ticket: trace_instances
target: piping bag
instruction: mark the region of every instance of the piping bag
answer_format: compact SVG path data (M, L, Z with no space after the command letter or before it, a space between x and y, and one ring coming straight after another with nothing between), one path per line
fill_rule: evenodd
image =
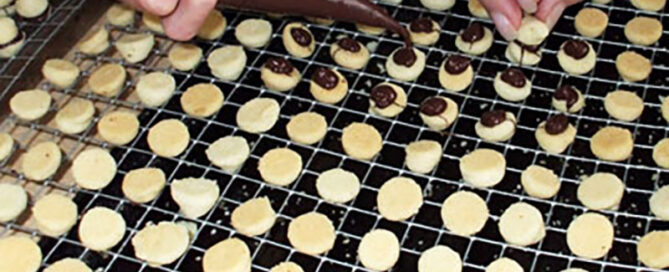
M404 40L406 47L411 47L411 42L408 31L388 14L385 10L378 6L368 0L218 0L218 3L224 6L240 9L296 15L308 16L326 18L341 21L364 24L388 29L400 35Z

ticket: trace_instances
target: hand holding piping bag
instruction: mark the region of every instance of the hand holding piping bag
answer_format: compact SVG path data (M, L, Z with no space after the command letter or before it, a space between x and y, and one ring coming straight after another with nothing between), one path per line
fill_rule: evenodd
M188 40L196 35L200 27L211 10L215 7L217 0L121 0L126 4L142 11L151 13L156 15L162 17L162 22L166 35L173 39L183 41Z

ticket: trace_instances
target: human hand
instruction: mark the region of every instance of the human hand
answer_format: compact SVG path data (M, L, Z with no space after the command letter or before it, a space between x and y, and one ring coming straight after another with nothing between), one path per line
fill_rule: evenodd
M538 19L546 23L549 28L552 28L561 16L565 8L570 5L580 2L581 0L480 0L481 4L485 7L496 26L500 34L507 40L514 40L517 36L517 30L519 29L524 12L533 14Z
M162 17L162 24L166 35L172 39L184 41L190 39L195 36L209 13L213 9L216 4L217 0L120 0L123 2L142 11L151 13L158 16Z

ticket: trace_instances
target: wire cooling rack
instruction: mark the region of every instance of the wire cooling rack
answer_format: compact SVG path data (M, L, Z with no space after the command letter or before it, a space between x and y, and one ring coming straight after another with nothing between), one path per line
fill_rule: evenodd
M595 271L659 271L643 267L636 259L636 241L648 231L669 229L669 223L656 220L649 212L648 199L654 190L669 182L669 171L656 167L651 157L653 145L666 136L669 131L660 113L660 97L669 94L669 36L666 30L659 43L653 46L629 45L624 38L623 27L628 20L639 15L657 17L669 30L669 15L636 10L625 1L615 1L608 5L586 3L569 8L547 41L539 67L522 67L523 72L533 81L533 93L523 102L515 103L499 100L491 86L495 73L511 65L503 56L506 43L496 33L493 47L485 54L472 60L477 74L472 85L460 93L445 92L437 81L438 67L446 56L455 52L454 39L459 30L477 20L493 30L491 21L470 17L466 0L459 0L451 10L443 12L427 11L415 0L406 0L399 6L382 4L394 17L405 24L417 17L425 16L436 20L443 27L439 42L433 47L417 47L427 55L427 67L418 80L410 83L395 82L407 91L409 103L404 112L392 120L368 114L368 93L372 86L388 79L383 68L386 57L403 43L397 38L372 36L358 32L352 24L337 23L332 26L308 24L317 42L315 53L308 59L289 58L304 76L295 90L285 93L270 92L261 86L259 69L268 57L287 56L279 36L284 25L302 18L290 17L276 19L257 14L223 10L229 24L224 36L216 41L194 41L207 55L214 49L227 44L237 44L232 29L245 18L262 17L272 22L274 32L270 44L258 50L246 49L248 64L240 79L234 82L222 82L213 77L204 61L189 73L170 70L165 58L172 42L158 34L155 51L140 65L125 63L112 48L96 57L73 54L66 56L84 71L75 88L55 91L45 82L38 86L52 93L55 103L42 122L24 123L12 116L6 117L0 129L10 132L18 142L14 155L3 164L0 180L24 185L31 193L31 204L49 191L72 196L81 213L94 206L106 206L122 214L127 223L126 236L117 246L102 254L88 250L79 243L76 227L60 238L41 237L28 213L16 221L0 225L2 236L18 231L38 238L44 255L44 267L64 257L79 257L96 271L201 271L201 257L207 248L231 235L243 239L252 251L253 271L268 271L273 265L286 260L297 262L307 271L366 271L357 259L356 250L362 236L371 229L384 228L394 232L401 242L401 256L393 271L414 271L421 252L437 244L448 245L462 256L465 271L483 271L490 262L501 256L513 258L528 271L559 271L570 266ZM607 170L618 175L627 185L619 211L602 211L614 223L616 239L608 255L600 260L587 260L571 255L565 241L565 230L573 217L586 211L576 198L576 190L581 176ZM147 204L136 205L123 198L120 186L123 175L130 170L149 166L162 168L169 180L191 176L203 176L217 181L222 193L214 209L200 219L191 220L181 217L167 187L157 199ZM329 45L340 35L348 35L374 48L370 61L360 72L338 68L349 81L350 92L340 104L332 105L316 102L308 92L308 79L316 68L335 65L328 54ZM611 22L602 38L588 39L598 51L597 66L585 76L567 76L556 63L556 50L564 40L577 36L573 28L573 16L583 5L596 7L608 13ZM191 222L195 228L194 236L186 254L172 264L153 269L135 258L130 238L148 223L162 220ZM568 117L578 129L576 140L564 154L552 155L539 149L533 134L537 125L555 112L549 104L553 90L568 82L583 91L588 103L583 111ZM455 236L442 226L439 209L446 197L457 190L472 190L487 201L491 216L481 232L470 238ZM319 258L294 252L286 238L288 224L292 218L309 211L319 211L331 219L337 231L337 239L333 250ZM382 219L374 205L378 189L387 179L399 175L408 176L417 181L424 190L425 202L417 215L404 222L392 222ZM506 245L497 230L496 221L507 206L522 199L542 211L547 227L547 235L540 243L526 248ZM82 190L75 186L68 169L71 161L85 146L100 146L110 149L118 164L118 175L108 187L100 191ZM475 189L461 182L457 159L480 146L504 152L508 166L504 181L491 189ZM259 237L247 238L236 233L229 223L231 211L242 202L256 196L268 196L279 217L271 231ZM16 171L16 163L30 145L45 140L58 142L65 152L63 165L56 176L43 182L30 181ZM256 169L258 159L267 151L278 146L286 146L298 152L304 161L304 169L296 182L287 187L276 187L263 182ZM179 118L188 126L192 138L186 151L177 158L156 157L148 148L145 135L152 125L165 118ZM589 151L589 139L601 126L614 125L630 129L635 135L634 153L630 159L620 163L599 161ZM362 121L375 126L385 138L382 153L370 162L346 158L339 140L342 128L354 121ZM355 201L341 205L325 203L318 196L313 183L320 172L335 167L341 167L355 173L364 184ZM275 98L281 105L281 116L274 129L259 135L245 133L236 128L234 115L244 102L258 96ZM204 153L208 145L220 137L231 134L243 136L251 143L251 156L238 173L226 174L210 164ZM98 137L94 126L102 115L118 108L137 112L141 126L138 137L126 146L110 146ZM202 82L215 83L225 92L225 103L220 112L206 119L188 117L180 108L179 97L187 87ZM166 105L156 108L145 107L139 103L133 87L140 75L153 71L170 71L177 81L177 92ZM493 108L511 111L518 117L518 128L514 137L507 143L486 143L477 138L473 126L482 113ZM450 97L459 104L460 116L446 133L429 131L418 118L418 105L424 98L437 94ZM53 115L73 97L83 97L95 102L97 113L90 127L79 135L65 135L55 129ZM304 111L315 111L325 116L329 125L325 139L313 147L292 143L286 135L285 126L291 116ZM122 92L116 97L106 99L86 91L85 80L96 67L107 62L121 63L131 75ZM438 167L428 175L413 174L404 167L404 146L417 139L435 139L444 146L444 155ZM543 165L555 171L563 182L557 196L547 201L526 196L519 183L520 172L533 163ZM622 122L611 119L603 108L603 97L608 92L619 88L635 91L643 98L646 108L639 121ZM616 73L614 61L617 54L628 49L641 53L653 61L653 71L648 80L638 83L624 83ZM124 32L146 31L143 27L119 28L107 26L115 40ZM13 61L32 61L24 48L20 56L2 64L4 72ZM2 74L1 79L15 82L20 76ZM48 46L51 35L34 41Z

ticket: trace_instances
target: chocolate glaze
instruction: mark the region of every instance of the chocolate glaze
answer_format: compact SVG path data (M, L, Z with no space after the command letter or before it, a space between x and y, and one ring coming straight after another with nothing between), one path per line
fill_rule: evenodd
M434 116L442 114L447 108L447 103L444 99L435 96L427 99L421 104L420 108L420 112L426 115L430 116Z
M25 33L21 31L18 31L17 35L11 40L9 42L2 44L0 44L0 50L4 49L10 46L15 44L25 38Z
M452 74L460 74L464 72L470 65L471 62L469 58L459 55L453 55L449 56L444 64L444 67L447 73Z
M397 93L395 91L390 85L378 85L371 90L370 98L374 101L375 106L382 109L387 107L394 103L397 97Z
M516 88L522 88L526 83L526 79L522 71L516 68L509 68L505 70L504 70L501 75L501 80Z
M482 39L485 33L483 26L479 23L475 22L463 31L460 35L463 41L470 43L473 43Z
M569 85L563 85L554 92L553 97L554 98L558 100L562 100L566 101L567 108L573 107L572 106L578 101L579 97L579 96L577 92L573 86Z
M412 45L408 31L388 14L385 10L368 0L310 0L306 1L302 0L218 0L219 3L225 6L241 9L247 9L268 12L328 18L340 21L365 24L367 25L386 28L402 36L407 46Z
M311 79L317 84L323 88L329 90L330 90L336 87L338 83L339 79L337 75L331 70L326 68L320 67L322 68L317 68L313 75Z
M312 37L310 33L306 30L302 28L298 27L294 27L290 29L290 33L293 39L297 44L301 46L306 47L310 45L312 41Z
M287 60L283 58L271 58L266 61L265 66L266 67L272 71L272 72L282 74L290 74L293 70L294 68L292 64Z
M354 52L359 52L361 49L360 45L358 42L351 38L346 37L337 41L337 45L341 48L347 51Z
M434 31L434 26L431 19L426 18L419 18L414 20L410 23L409 27L412 32L419 33L430 33Z
M566 115L562 114L558 114L558 115L553 116L548 119L545 124L545 129L548 134L553 135L559 134L563 132L567 129L569 125L569 121Z
M590 49L589 49L588 45L584 42L579 40L570 40L565 43L565 44L563 48L564 51L567 55L572 57L578 60L583 58L588 54Z
M396 64L408 67L411 67L415 62L417 58L417 57L412 47L404 47L396 51L393 55L393 60Z
M513 42L519 46L520 46L523 52L528 52L533 54L538 55L538 51L539 51L541 47L540 46L542 45L526 45L520 42L521 41L514 40Z
M494 110L483 113L480 120L481 124L487 127L494 127L500 124L506 120L506 111L502 110Z

